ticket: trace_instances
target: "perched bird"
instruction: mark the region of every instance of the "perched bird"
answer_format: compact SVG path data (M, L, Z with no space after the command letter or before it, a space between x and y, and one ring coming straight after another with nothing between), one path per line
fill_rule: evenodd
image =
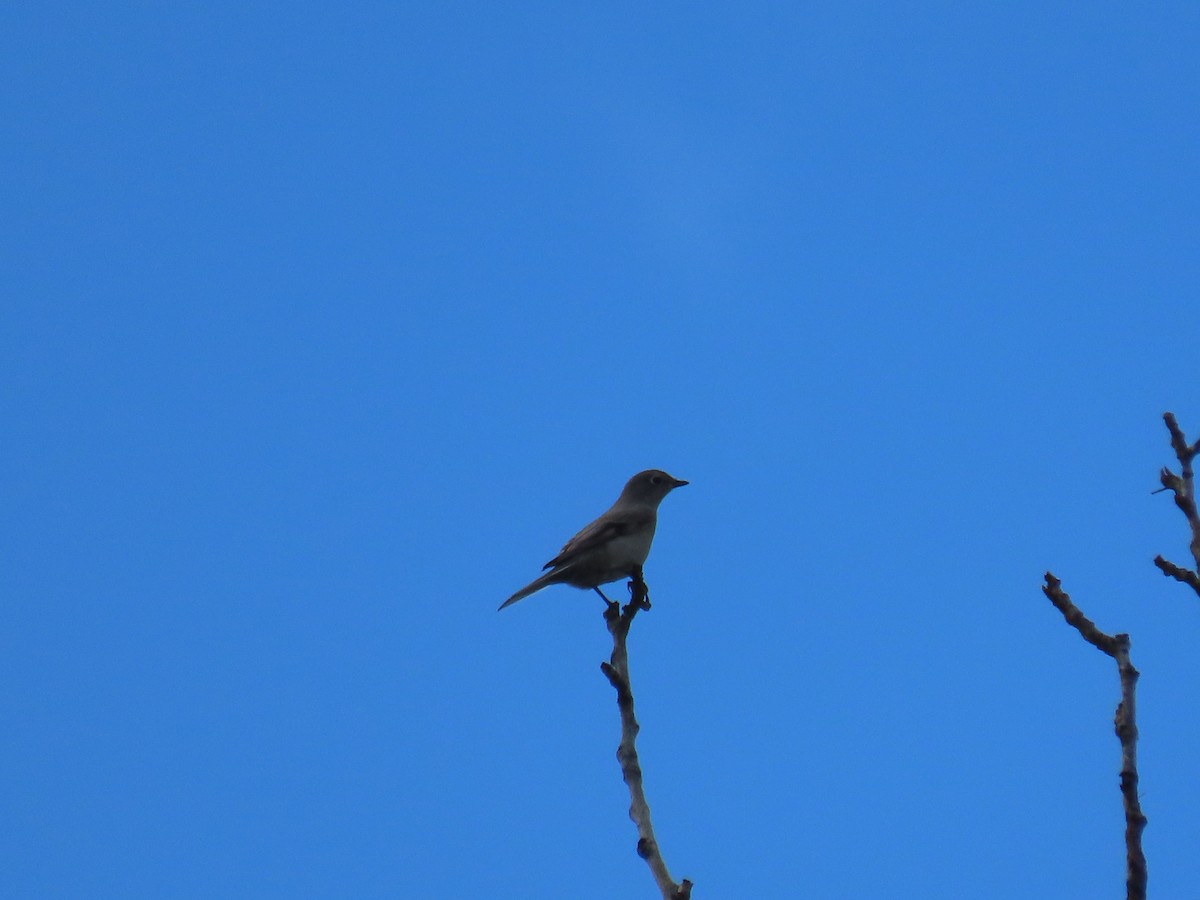
M628 482L612 507L568 541L559 554L542 568L550 570L508 598L498 609L504 608L552 584L567 584L584 589L593 589L608 602L599 585L630 577L645 563L654 536L659 505L669 492L688 483L656 468L635 474Z

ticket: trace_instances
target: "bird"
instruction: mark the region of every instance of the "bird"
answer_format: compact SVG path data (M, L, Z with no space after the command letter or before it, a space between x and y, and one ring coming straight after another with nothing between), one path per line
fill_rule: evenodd
M630 478L615 503L604 513L581 530L565 544L559 554L545 564L546 573L516 592L500 605L500 610L552 584L567 584L578 588L594 590L608 603L612 604L600 589L600 585L633 576L645 562L654 536L659 505L671 491L688 483L657 469L648 469Z

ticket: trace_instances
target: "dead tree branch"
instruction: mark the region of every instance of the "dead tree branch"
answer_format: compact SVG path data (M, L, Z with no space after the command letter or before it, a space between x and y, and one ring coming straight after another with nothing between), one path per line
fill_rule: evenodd
M1160 555L1155 557L1154 563L1165 575L1190 586L1200 596L1200 520L1196 500L1193 467L1193 461L1200 452L1200 439L1189 445L1172 412L1165 412L1163 418L1170 434L1170 442L1180 464L1180 475L1165 467L1160 470L1160 478L1163 488L1172 492L1176 504L1187 520L1191 530L1190 550L1197 569L1190 569L1174 564Z
M632 598L622 611L617 602L609 602L604 615L608 629L613 638L613 650L609 662L601 664L601 669L616 691L621 723L621 737L617 752L623 778L629 789L631 798L630 817L637 827L639 838L636 851L646 861L665 900L690 900L692 883L686 879L677 884L673 881L661 854L651 821L650 809L645 797L642 772L635 743L640 727L636 719L630 680L626 641L633 619L639 610L649 609L648 590L639 567L630 583Z
M1080 610L1061 587L1061 581L1048 571L1042 590L1071 626L1077 630L1085 640L1112 658L1117 664L1121 689L1121 699L1117 707L1114 722L1122 753L1120 784L1126 823L1125 833L1127 868L1127 900L1146 900L1147 867L1142 847L1142 834L1147 822L1141 809L1138 794L1137 741L1135 690L1139 674L1129 660L1130 637L1126 634L1109 635L1101 631Z

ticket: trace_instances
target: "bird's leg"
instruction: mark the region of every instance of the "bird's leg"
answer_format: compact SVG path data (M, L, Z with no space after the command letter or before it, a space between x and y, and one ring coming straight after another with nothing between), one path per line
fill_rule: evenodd
M610 615L615 615L619 614L620 604L613 601L611 601L597 586L593 588L598 595L603 599L607 606L607 609L605 614L606 618Z

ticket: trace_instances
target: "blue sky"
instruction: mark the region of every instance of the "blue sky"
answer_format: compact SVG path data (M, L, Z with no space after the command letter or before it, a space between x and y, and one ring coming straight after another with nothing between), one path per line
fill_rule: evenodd
M0 387L6 507L2 528L0 895L29 897L652 897L614 756L619 727L611 689L597 667L610 648L596 597L559 586L498 614L495 609L640 469L659 466L692 483L666 500L646 573L656 605L635 623L630 646L647 789L669 866L703 897L987 898L1116 896L1124 879L1113 664L1072 632L1038 590L1047 567L1104 630L1130 632L1138 668L1145 842L1154 894L1191 897L1200 881L1200 608L1150 565L1156 552L1186 563L1186 527L1155 476L1172 459L1159 415L1171 408L1194 439L1200 432L1196 376L1200 14L1194 4L605 4L248 4L15 4L0 14L3 228Z

